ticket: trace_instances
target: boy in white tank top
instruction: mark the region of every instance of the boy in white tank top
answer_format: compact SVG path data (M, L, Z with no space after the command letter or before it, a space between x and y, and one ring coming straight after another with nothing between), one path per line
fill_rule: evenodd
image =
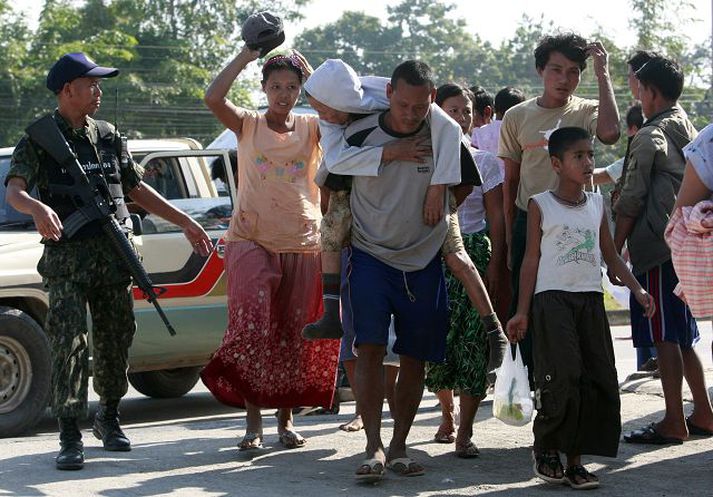
M517 312L507 325L507 332L512 343L521 340L529 330L533 335L535 396L538 413L533 425L534 438L534 473L548 483L565 483L576 489L594 488L599 485L598 478L584 468L581 462L582 454L616 457L621 429L619 393L611 335L604 307L601 283L601 258L632 292L649 317L656 308L652 298L641 286L616 252L604 215L601 195L584 191L584 185L590 184L594 167L592 139L587 129L566 127L557 130L550 136L548 148L553 167L560 180L556 189L532 196L528 205L527 245L520 275L520 289ZM566 455L566 470L560 462L560 451Z

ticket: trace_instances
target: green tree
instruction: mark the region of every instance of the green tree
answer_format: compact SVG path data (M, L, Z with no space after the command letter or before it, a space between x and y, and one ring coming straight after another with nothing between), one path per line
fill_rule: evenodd
M538 19L532 19L524 13L512 37L501 44L496 55L498 75L498 85L504 86L503 82L507 82L506 84L522 88L527 94L532 95L540 91L541 87L541 81L535 68L534 51L541 38L555 30L553 22L546 22L543 15Z
M358 74L388 75L400 60L399 56L393 48L398 41L401 34L399 30L390 26L384 26L379 18L367 15L360 12L351 12L347 11L338 20L325 26L307 30L297 37L295 45L311 62L315 67L328 58L340 58L353 67Z
M0 0L0 60L4 61L0 69L0 106L5 111L0 114L0 137L3 129L10 128L16 128L19 124L18 115L21 111L21 100L23 89L27 83L26 73L23 69L27 56L27 47L30 36L30 32L24 19L13 11L7 0Z
M52 108L55 99L44 87L46 73L53 62L63 53L83 50L101 64L121 68L121 77L104 81L104 103L98 117L114 121L116 113L121 127L135 137L191 136L205 142L210 140L221 130L221 126L202 104L203 92L211 78L240 44L240 25L251 12L265 9L280 13L286 23L299 17L299 9L308 0L273 0L269 2L224 0L86 0L80 4L71 0L45 0L36 31L30 32L21 17L11 9L6 0L0 0L1 40L0 50L10 46L9 40L16 40L13 50L22 54L21 60L2 70L18 72L16 79L2 77L2 83L16 81L14 94L7 93L4 86L0 86L6 98L2 110L8 110L14 104L13 123L0 129L1 143L13 143L18 139L27 123L34 117ZM250 107L250 93L244 84L237 86L230 98ZM118 103L114 105L114 90L118 90ZM26 36L11 36L14 29Z
M687 48L688 36L677 28L683 24L696 20L691 17L686 17L693 7L690 1L684 0L629 0L633 14L629 24L637 33L637 48L662 52L679 60Z
M467 84L487 77L489 64L495 61L491 46L468 33L464 20L451 18L454 5L430 0L405 0L398 5L387 7L388 20L384 24L381 19L356 12L346 12L336 21L325 26L304 31L296 40L296 45L319 64L327 58L336 57L341 58L361 74L374 74L388 76L399 63L407 59L417 58L429 64L440 82L457 81Z

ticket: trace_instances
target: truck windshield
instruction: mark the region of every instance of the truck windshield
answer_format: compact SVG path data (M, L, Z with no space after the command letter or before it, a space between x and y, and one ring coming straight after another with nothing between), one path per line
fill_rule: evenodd
M5 179L10 166L10 156L2 156L0 159L0 228L5 227L16 227L20 229L25 228L29 229L34 227L31 216L19 212L6 203L6 194Z

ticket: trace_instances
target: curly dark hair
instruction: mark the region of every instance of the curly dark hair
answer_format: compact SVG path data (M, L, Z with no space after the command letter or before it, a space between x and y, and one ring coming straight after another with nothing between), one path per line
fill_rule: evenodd
M577 63L582 71L586 68L586 49L587 41L580 36L574 33L565 33L561 34L545 36L539 43L534 52L536 68L542 70L548 62L552 52L558 52L564 55L568 59Z

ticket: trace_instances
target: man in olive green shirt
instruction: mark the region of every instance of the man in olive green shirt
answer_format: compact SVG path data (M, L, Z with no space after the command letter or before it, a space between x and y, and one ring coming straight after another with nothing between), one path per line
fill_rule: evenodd
M700 361L693 347L699 339L698 327L686 304L672 293L679 281L673 267L669 248L663 237L684 173L685 163L682 148L696 136L696 131L677 102L683 88L684 75L678 64L672 60L657 56L652 58L635 73L639 83L638 92L647 121L630 143L626 175L619 197L614 206L616 217L615 244L618 251L627 242L634 274L644 288L654 297L657 309L652 318L646 318L639 304L631 302L632 334L635 347L656 347L666 409L662 420L625 435L623 440L633 443L656 444L681 444L692 433L713 433L713 414ZM683 408L682 385L684 372L694 400L693 414L685 419Z

